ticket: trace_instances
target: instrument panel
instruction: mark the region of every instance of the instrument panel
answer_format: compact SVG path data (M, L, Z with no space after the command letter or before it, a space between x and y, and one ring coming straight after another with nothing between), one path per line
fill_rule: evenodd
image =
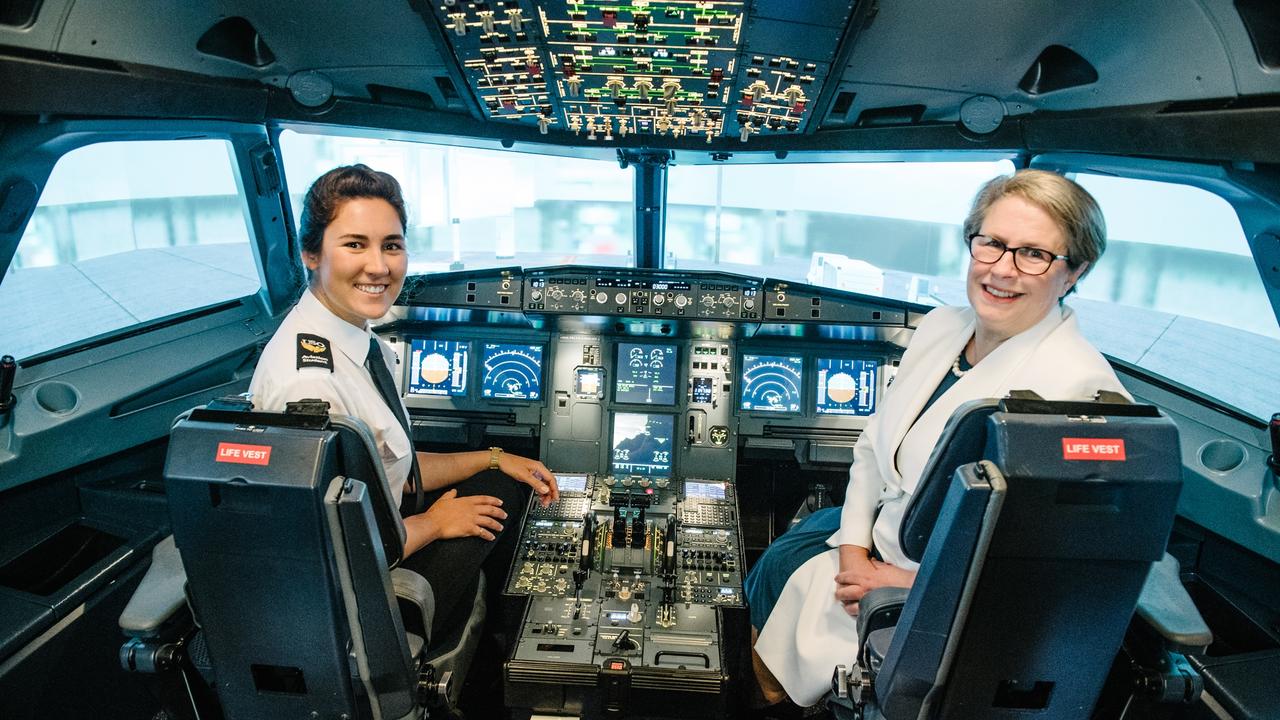
M411 279L400 302L409 307L390 339L402 362L402 389L418 441L440 441L439 433L452 431L449 442L474 442L477 433L535 439L540 460L558 475L561 497L549 507L529 504L505 592L528 598L515 648L506 665L506 695L513 706L571 711L600 686L602 672L650 687L696 717L716 716L727 688L734 656L724 633L726 611L742 622L744 557L736 481L739 464L754 442L771 451L804 449L811 461L847 465L853 443L874 410L902 348L880 339L858 339L848 326L908 328L917 309L892 301L726 274L577 268L528 271L509 269ZM796 332L809 325L827 333ZM584 688L577 697L564 688Z

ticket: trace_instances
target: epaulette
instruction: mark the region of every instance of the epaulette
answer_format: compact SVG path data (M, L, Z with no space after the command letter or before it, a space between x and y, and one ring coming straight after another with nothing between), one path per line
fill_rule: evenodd
M331 344L328 339L319 336L302 333L297 333L297 369L310 368L323 368L334 372L333 358Z

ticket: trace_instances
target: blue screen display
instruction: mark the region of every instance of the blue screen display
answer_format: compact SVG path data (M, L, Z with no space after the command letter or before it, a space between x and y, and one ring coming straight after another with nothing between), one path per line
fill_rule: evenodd
M816 412L822 414L869 416L875 412L877 389L876 374L878 363L873 360L817 358Z
M802 383L803 362L801 357L784 356L743 355L742 364L742 385L741 410L779 413L800 413L802 398Z
M617 364L614 402L640 404L671 405L675 403L676 361L676 347L672 345L653 345L629 343L619 343L617 347Z
M410 340L408 393L415 395L444 396L464 396L467 391L467 378L470 361L470 342L460 341L416 338Z
M657 415L633 413L615 413L613 422L612 461L612 472L620 474L654 476L670 476L672 464L674 417L670 415Z
M525 400L538 400L541 396L543 349L542 345L527 345L484 343L482 356L483 374L480 394L486 398Z

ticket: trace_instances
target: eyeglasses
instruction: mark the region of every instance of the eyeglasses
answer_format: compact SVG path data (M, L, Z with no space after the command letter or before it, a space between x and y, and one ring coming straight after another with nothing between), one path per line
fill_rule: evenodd
M992 237L980 234L974 234L969 237L969 250L973 259L984 264L995 264L1008 252L1012 252L1015 268L1021 273L1034 276L1046 273L1054 260L1068 261L1070 257L1063 255L1054 255L1049 251L1031 246L1011 247Z

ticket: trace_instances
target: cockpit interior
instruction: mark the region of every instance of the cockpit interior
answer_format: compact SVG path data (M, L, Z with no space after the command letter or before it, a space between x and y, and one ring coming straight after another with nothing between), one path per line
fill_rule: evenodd
M993 3L970 0L370 0L364 3L234 0L13 0L0 5L0 718L832 718L1026 718L1246 720L1280 717L1280 249L1280 6L1266 0ZM921 570L914 586L874 597L848 625L858 651L823 669L818 703L759 703L748 576L795 524L845 502L856 448L908 371L912 339L934 309L970 306L973 232L963 226L977 192L991 180L1029 168L1065 175L1093 196L1106 220L1105 252L1062 301L1124 389L1059 403L1020 389L958 408L935 446L901 539ZM402 566L406 529L370 427L301 396L282 413L256 406L249 387L266 346L311 282L301 228L306 190L328 169L358 163L392 175L403 191L404 289L370 325L385 347L412 448L425 453L485 452L533 458L555 473L559 498L519 508L464 602L432 633L435 588ZM333 363L321 337L306 352Z

